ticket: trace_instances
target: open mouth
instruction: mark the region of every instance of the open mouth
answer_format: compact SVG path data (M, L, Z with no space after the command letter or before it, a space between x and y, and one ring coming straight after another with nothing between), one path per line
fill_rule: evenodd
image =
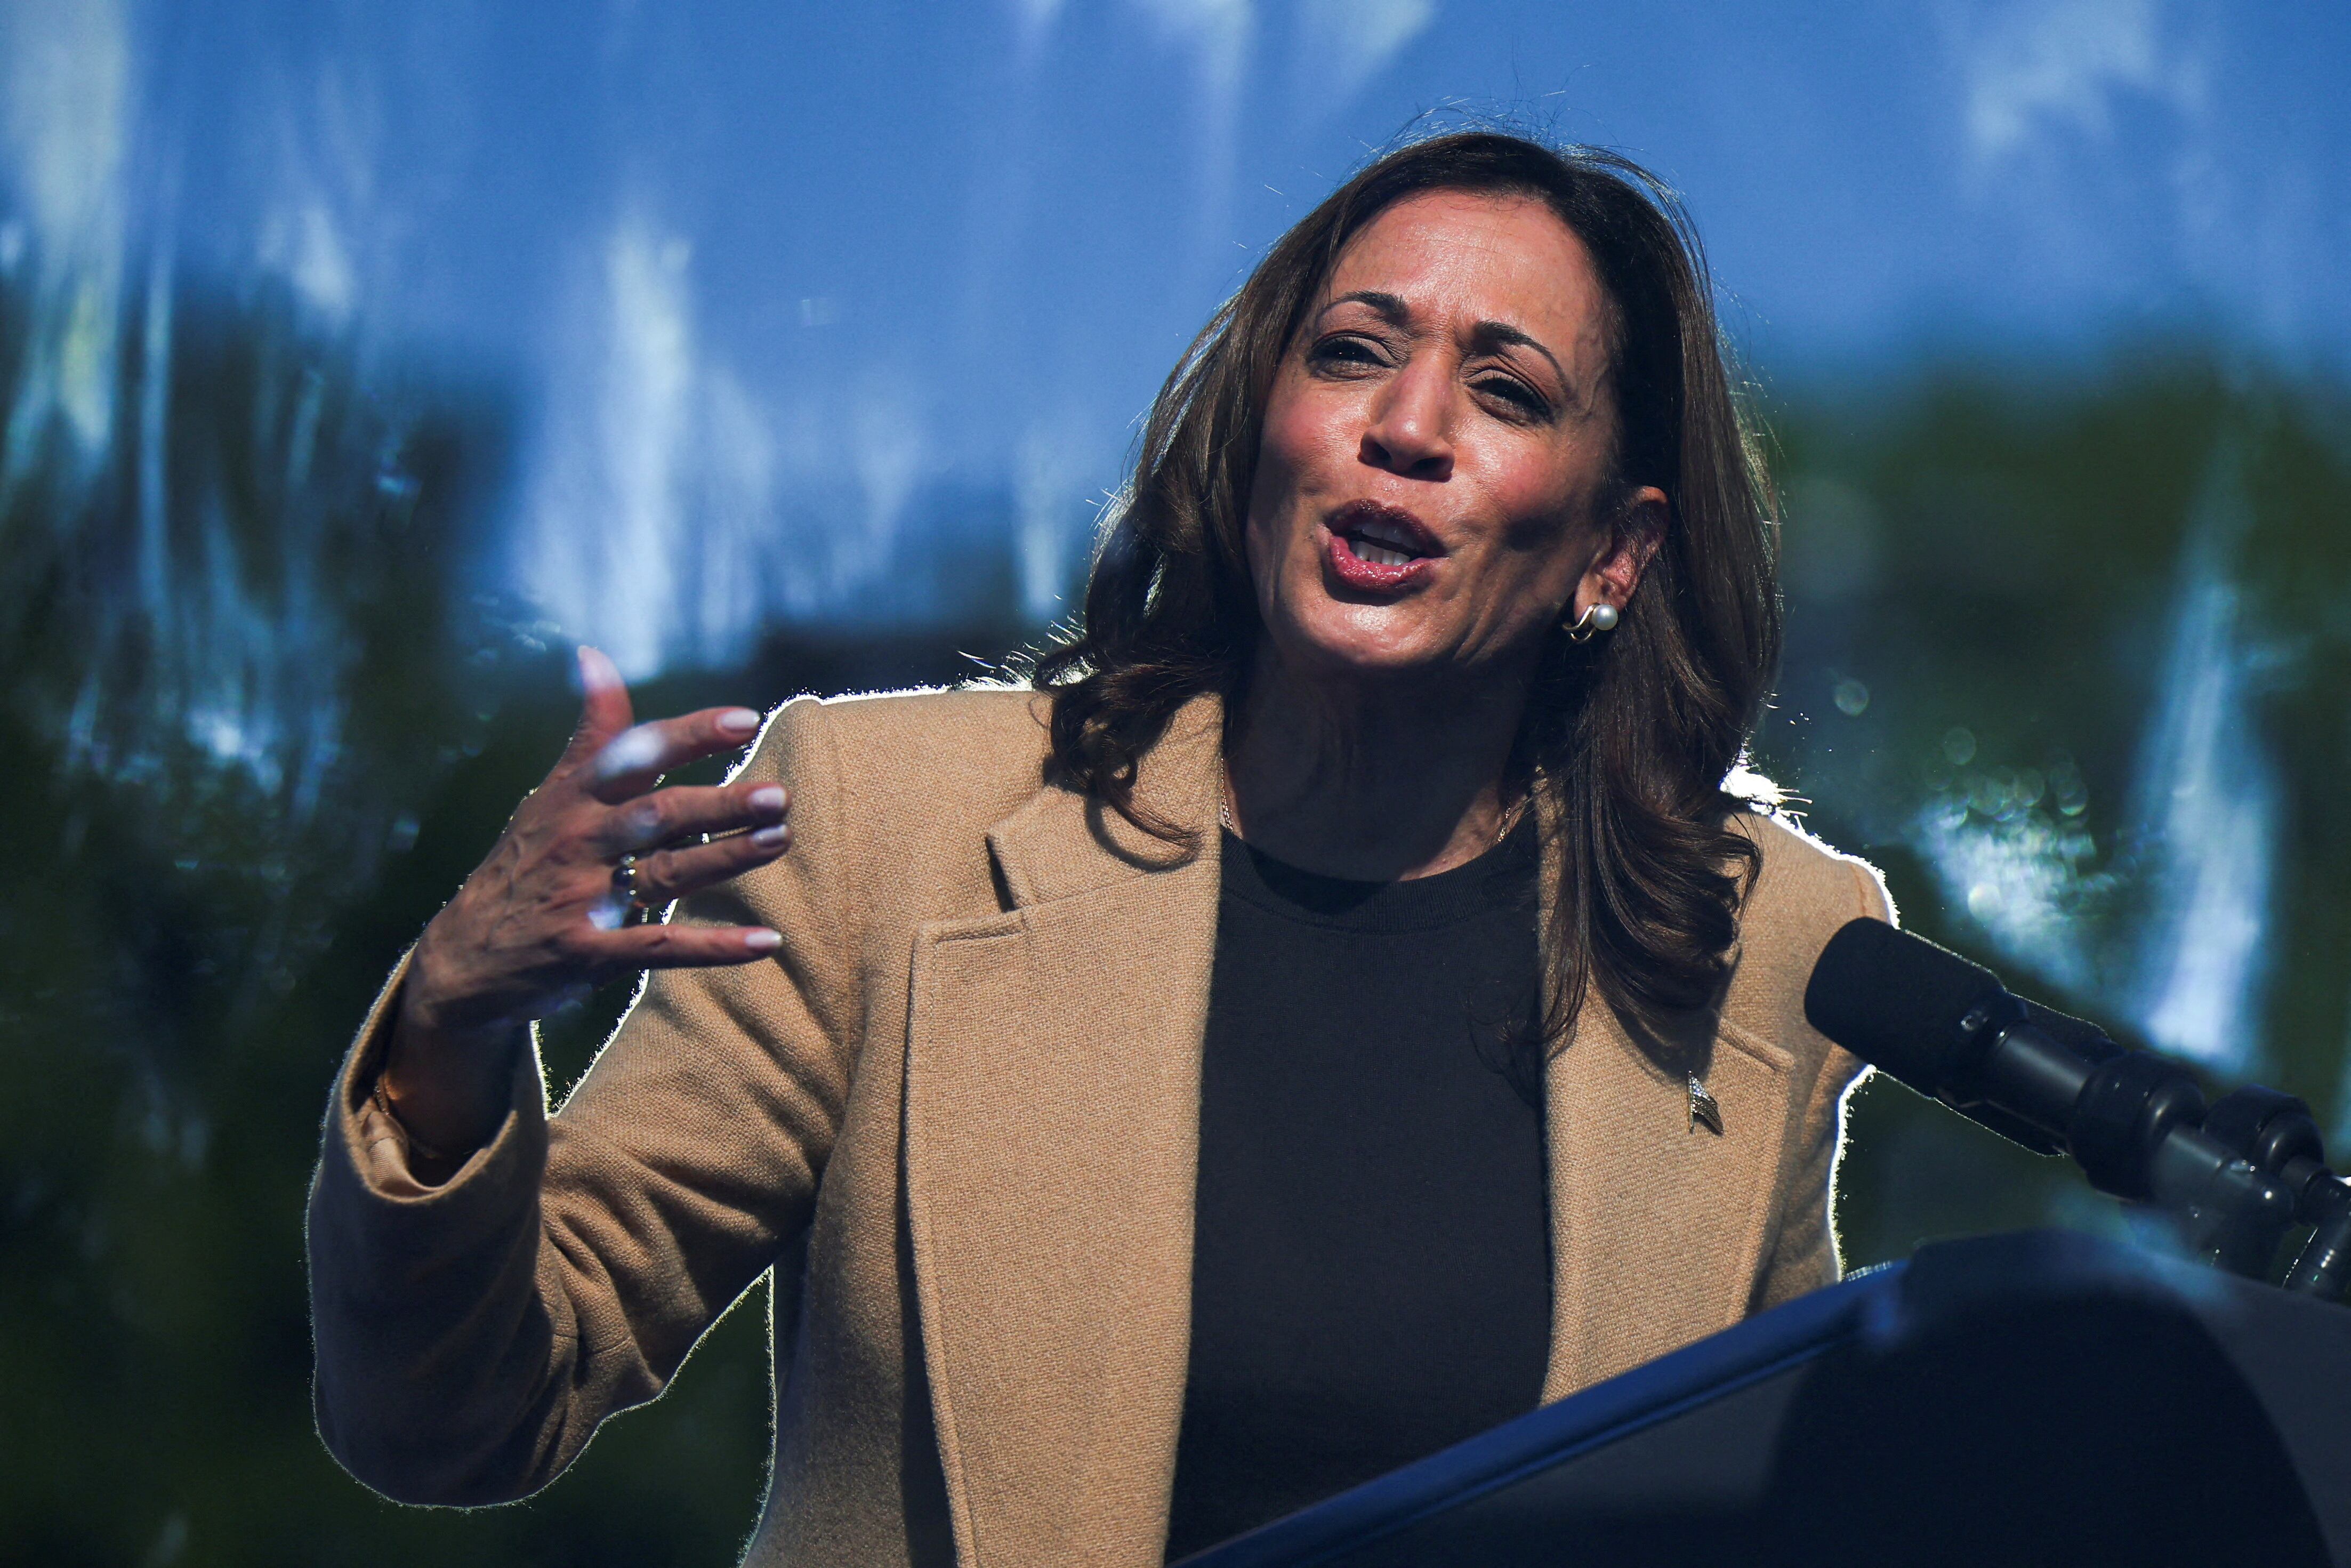
M1343 552L1364 564L1376 568L1397 569L1445 553L1433 536L1410 514L1373 502L1362 501L1350 504L1332 516L1326 526Z

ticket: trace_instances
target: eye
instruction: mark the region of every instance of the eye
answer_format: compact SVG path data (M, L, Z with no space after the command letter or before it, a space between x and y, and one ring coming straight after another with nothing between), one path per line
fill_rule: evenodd
M1552 411L1549 401L1532 388L1512 376L1489 373L1479 377L1471 383L1474 389L1481 393L1510 404L1515 411L1528 418L1539 420L1548 419Z
M1338 334L1318 340L1308 350L1308 362L1318 369L1326 369L1343 373L1350 369L1376 368L1387 363L1382 348L1370 340L1356 334Z

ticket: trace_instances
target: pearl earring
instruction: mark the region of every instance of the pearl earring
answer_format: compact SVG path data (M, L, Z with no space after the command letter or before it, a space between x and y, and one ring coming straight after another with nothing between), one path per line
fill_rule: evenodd
M1564 627L1571 641L1579 644L1590 642L1595 635L1614 631L1620 622L1620 613L1614 606L1604 601L1596 602L1587 609L1579 619Z

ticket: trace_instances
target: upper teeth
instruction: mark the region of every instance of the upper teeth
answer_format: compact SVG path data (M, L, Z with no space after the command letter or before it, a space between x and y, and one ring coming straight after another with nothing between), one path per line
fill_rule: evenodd
M1407 564L1418 556L1417 540L1404 526L1376 517L1361 522L1353 531L1350 545L1357 558L1370 564L1394 567Z

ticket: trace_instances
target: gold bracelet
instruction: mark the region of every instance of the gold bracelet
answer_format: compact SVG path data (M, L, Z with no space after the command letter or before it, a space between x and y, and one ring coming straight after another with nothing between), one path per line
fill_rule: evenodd
M385 1074L379 1071L371 1093L371 1102L399 1134L413 1159L420 1156L429 1165L444 1166L462 1163L465 1156L453 1155L434 1148L415 1136L393 1107L387 1091Z

